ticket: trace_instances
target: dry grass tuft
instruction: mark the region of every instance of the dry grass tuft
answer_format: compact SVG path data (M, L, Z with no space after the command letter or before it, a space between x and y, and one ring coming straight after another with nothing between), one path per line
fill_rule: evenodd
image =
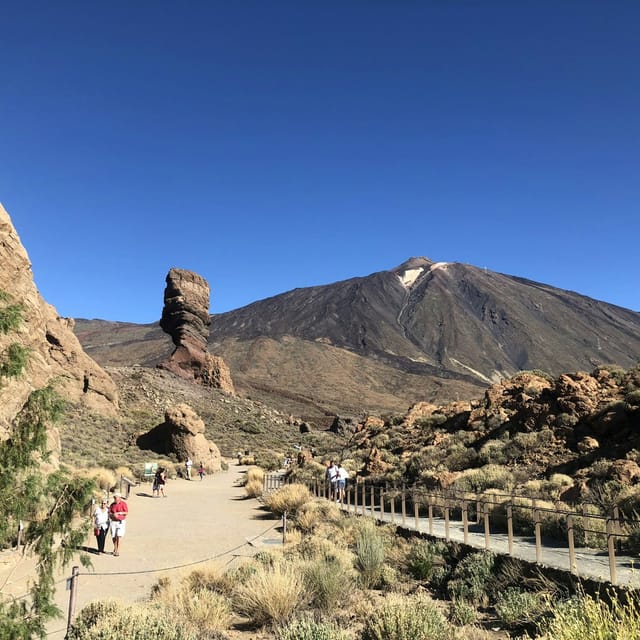
M245 484L252 482L258 481L263 484L265 473L264 469L256 466L252 466L247 470L245 478Z
M282 487L269 495L265 498L265 503L268 508L277 515L281 515L286 512L294 517L296 512L304 505L310 502L313 498L309 490L305 485L297 484L290 484Z
M245 490L248 497L256 498L262 496L263 492L263 485L262 481L256 480L252 480L245 485Z

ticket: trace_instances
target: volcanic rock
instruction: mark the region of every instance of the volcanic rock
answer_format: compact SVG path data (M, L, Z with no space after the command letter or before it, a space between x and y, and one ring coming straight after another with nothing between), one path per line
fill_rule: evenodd
M206 280L196 273L187 270L172 268L167 275L164 296L164 306L160 325L163 330L170 335L176 348L170 358L159 365L182 378L194 380L204 385L219 388L228 393L235 394L229 369L221 358L208 353L207 346L211 321L209 315L210 289Z
M140 448L154 451L161 454L169 455L174 454L181 462L191 458L196 465L202 462L205 467L211 471L219 471L221 467L221 455L217 445L205 438L205 423L192 408L184 403L166 408L165 421L137 438L137 443Z
M6 299L0 303L3 308L16 305L20 308L21 322L16 330L0 334L0 354L5 354L12 344L17 344L27 349L28 357L24 371L16 377L3 377L0 386L0 439L6 437L12 421L22 408L33 390L52 384L61 396L71 405L77 405L107 416L116 416L118 408L118 399L116 387L107 373L86 354L72 330L75 322L71 319L61 318L54 307L46 303L36 288L29 258L7 213L0 204L0 291L4 292ZM49 439L52 444L58 442L57 434L51 433Z

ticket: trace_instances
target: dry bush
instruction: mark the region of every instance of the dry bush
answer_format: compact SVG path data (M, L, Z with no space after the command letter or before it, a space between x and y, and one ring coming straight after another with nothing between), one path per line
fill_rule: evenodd
M114 471L115 475L118 480L123 476L131 480L135 477L133 472L130 467L126 466L119 466Z
M245 490L248 497L256 498L263 496L263 482L258 480L252 480L245 485Z
M273 566L263 565L256 565L254 572L249 575L244 583L237 586L233 596L233 602L234 610L239 614L248 618L256 625L260 626L268 624L285 624L303 603L305 596L305 589L302 576L298 567L286 562L277 562Z
M182 580L188 588L193 591L205 590L227 595L231 594L233 587L229 574L225 572L216 564L206 565L191 572Z
M289 545L295 545L295 546L299 545L302 540L302 533L296 529L292 529L288 528L285 537L285 543Z
M294 516L297 511L305 504L311 501L313 498L309 490L305 485L297 484L287 484L265 497L265 505L273 512L278 515L282 515L286 512Z
M256 461L254 456L243 456L239 458L238 463L240 466L244 466L255 465Z
M321 499L314 499L302 505L295 513L295 525L305 534L309 534L315 531L319 527L327 523L334 524L342 520L343 516L342 512L337 504Z
M505 490L510 490L514 483L512 473L505 467L494 464L489 464L479 468L465 469L459 478L454 483L455 488L460 490L467 491L483 492L491 488Z
M121 640L125 638L134 638L138 640L156 640L160 637L164 640L197 640L198 636L184 627L183 622L176 617L170 615L161 607L155 606L148 603L129 605L116 601L92 602L84 608L77 617L70 632L67 636L68 640Z
M101 467L92 467L94 468L78 469L76 473L81 477L90 478L94 480L99 488L107 492L113 489L116 484L116 477L114 472L109 469Z
M248 468L245 477L245 484L252 482L258 481L263 484L265 473L264 469L256 466L253 466Z
M231 603L228 597L220 593L204 588L192 589L189 581L184 582L178 587L168 586L156 591L153 598L153 602L159 605L167 617L179 623L181 627L194 636L202 636L204 631L208 635L228 629L231 618Z

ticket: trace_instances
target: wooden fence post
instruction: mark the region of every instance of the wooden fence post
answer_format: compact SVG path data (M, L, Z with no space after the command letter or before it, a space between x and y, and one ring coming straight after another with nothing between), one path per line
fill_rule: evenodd
M69 580L70 586L70 592L68 610L67 627L66 638L69 635L72 625L75 613L75 609L77 596L77 587L79 571L79 566L73 566L72 571L72 576Z
M395 525L395 496L393 493L390 497L390 507L391 523Z
M364 516L366 513L366 486L364 481L363 479L362 488L362 515ZM371 515L372 515L373 518L373 512Z
M370 491L370 497L371 513L373 518L375 518L375 488L373 483L372 483Z
M406 499L405 486L403 482L402 486L401 497L401 506L402 522L402 526L406 528Z
M610 580L613 585L617 585L615 552L615 529L613 521L609 518L606 519L606 528L608 547L608 551L610 574Z
M429 535L433 535L433 496L429 496L428 499L428 525Z
M415 529L418 533L420 531L419 520L419 505L414 492L413 498L414 508L415 525Z
M508 544L508 551L509 555L513 556L513 505L510 500L507 504L507 522Z
M468 507L467 500L463 498L462 505L462 513L463 535L463 540L464 544L468 544L469 531L468 530Z
M573 517L571 513L566 514L566 522L568 541L569 552L570 572L575 575L578 575L575 552L574 537L574 530Z
M444 515L445 527L445 538L446 542L450 542L450 533L449 520L450 512L448 500L445 496L443 504Z
M484 518L484 529L485 549L488 550L490 549L490 530L489 511L487 503L481 502Z
M540 512L537 506L537 503L534 499L533 504L533 510L534 530L535 534L536 556L536 562L541 564L542 560L541 533L541 527Z

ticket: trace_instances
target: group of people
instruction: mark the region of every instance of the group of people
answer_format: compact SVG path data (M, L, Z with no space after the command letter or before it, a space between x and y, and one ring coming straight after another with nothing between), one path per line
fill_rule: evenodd
M98 553L105 554L105 545L107 534L110 533L113 541L113 556L119 556L121 539L125 536L126 520L128 513L128 506L126 502L122 497L120 493L113 493L113 502L109 506L106 498L101 501L100 505L96 507L93 515L94 519L94 533L97 541Z
M192 478L192 473L193 461L189 456L185 462L185 469L186 479L191 480ZM199 466L197 471L201 481L202 481L205 475L205 470L204 466L202 462L200 462Z
M344 503L345 501L346 483L349 477L349 474L342 464L342 462L336 464L333 460L328 463L326 472L326 476L329 486L329 499L334 500L340 503Z

